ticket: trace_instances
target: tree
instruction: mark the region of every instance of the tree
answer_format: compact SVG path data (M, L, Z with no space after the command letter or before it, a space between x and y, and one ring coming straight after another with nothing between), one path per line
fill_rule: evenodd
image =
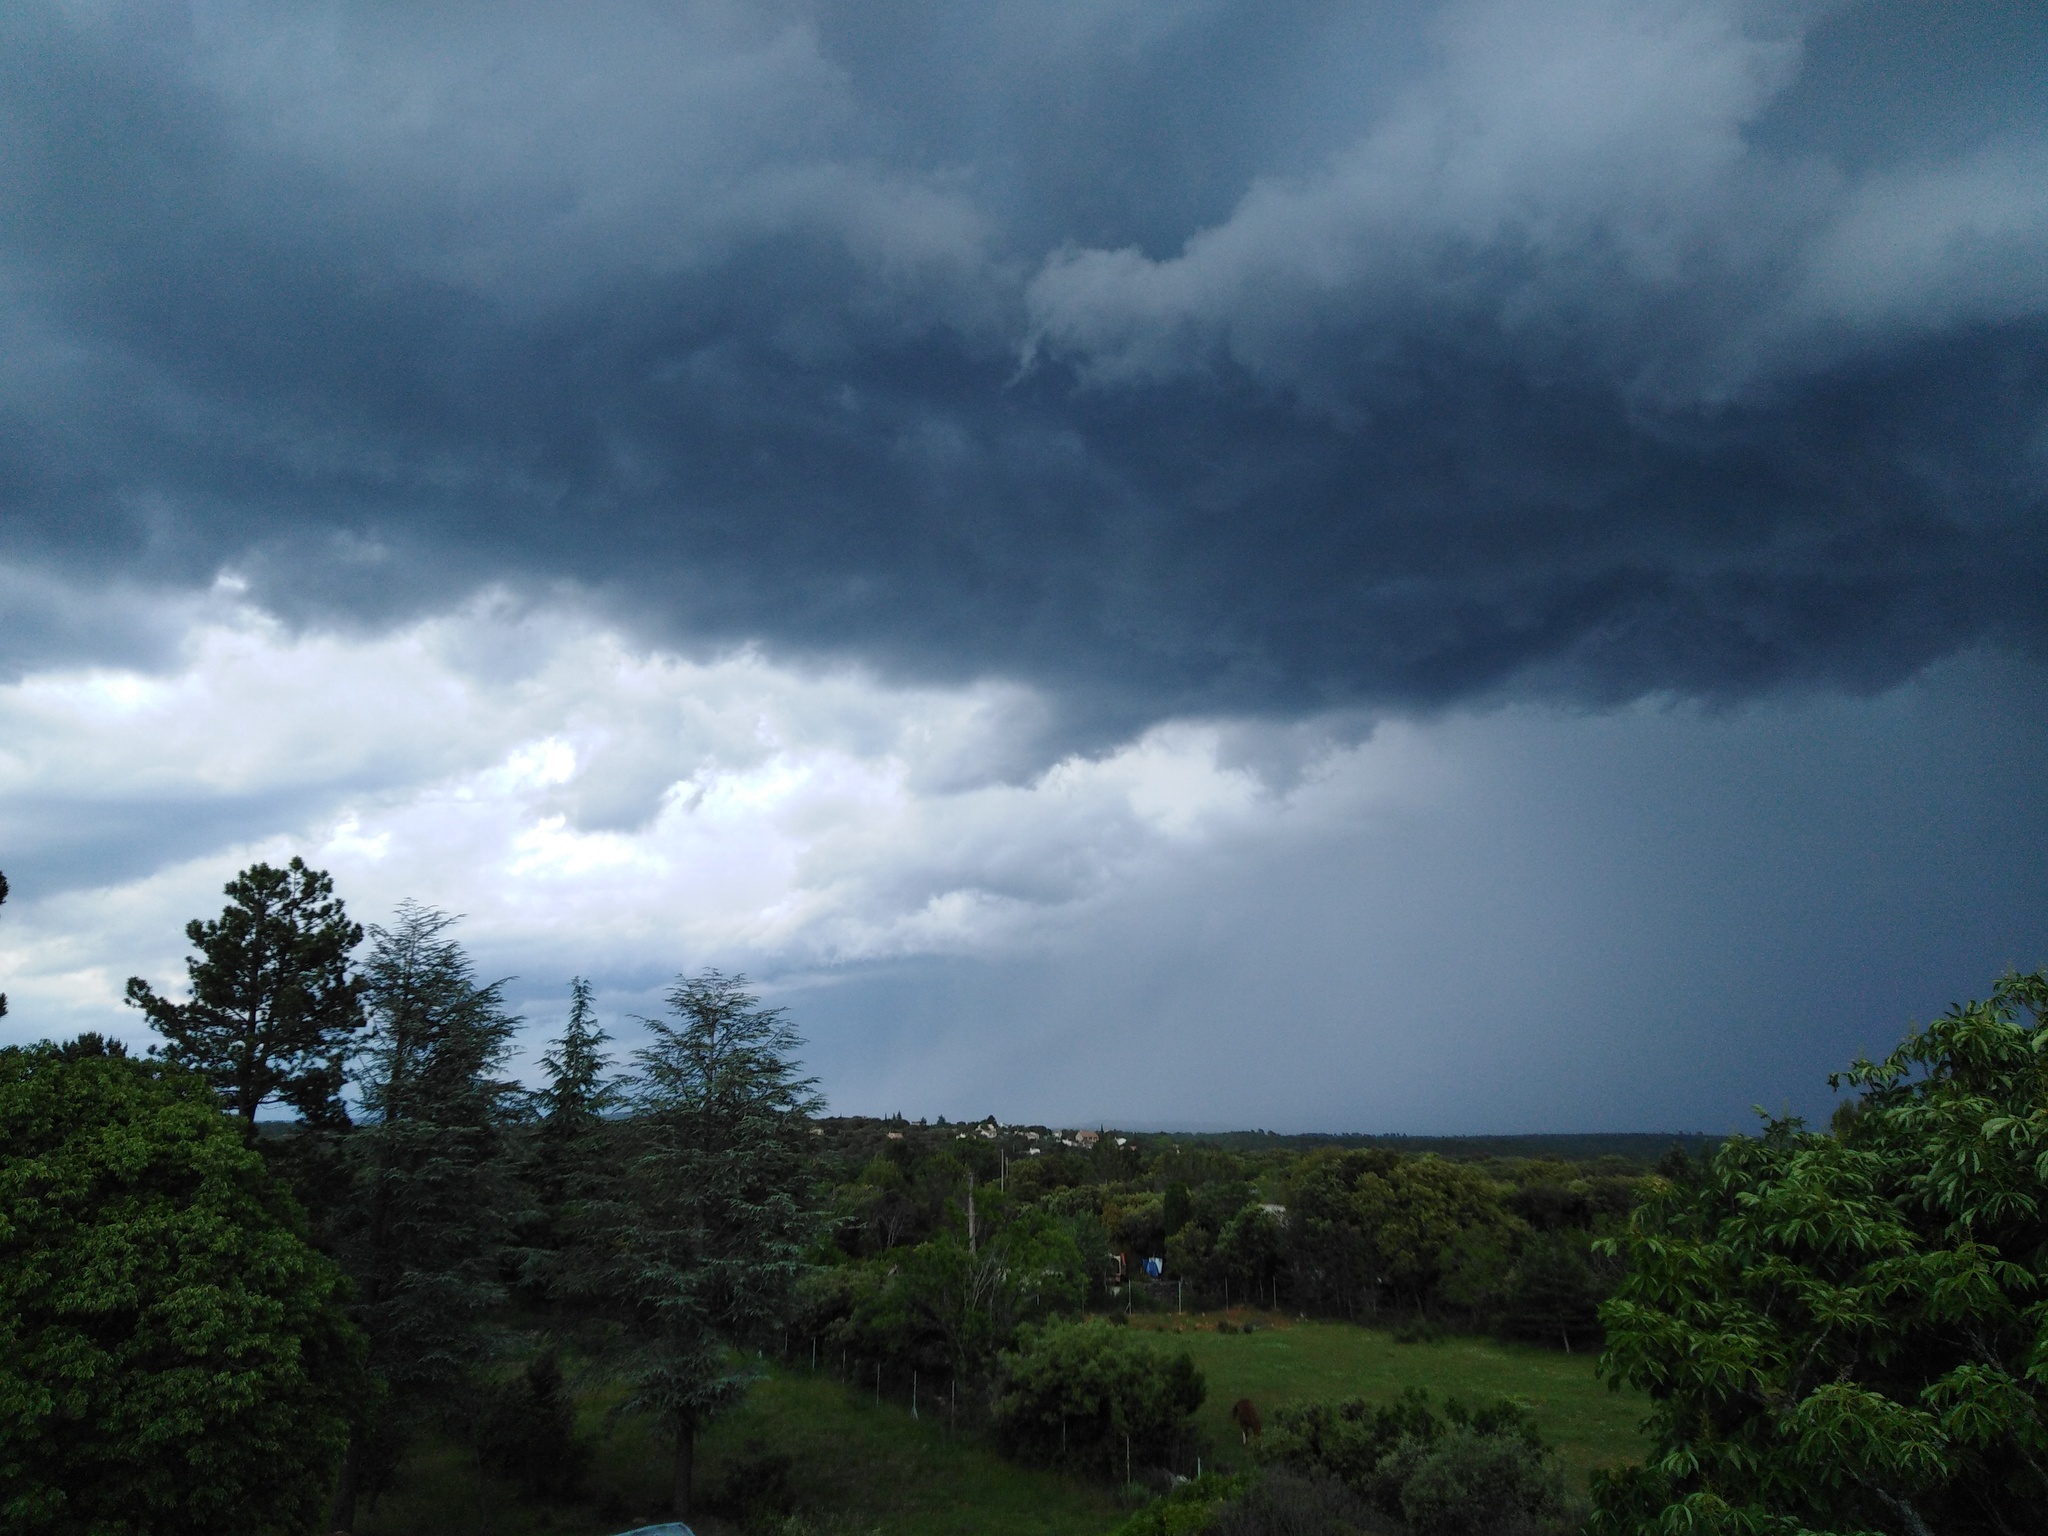
M1807 1132L1798 1120L1769 1121L1762 1138L1726 1141L1686 1184L1662 1182L1617 1242L1629 1268L1616 1297L1601 1309L1609 1337L1602 1370L1652 1393L1654 1454L1647 1468L1598 1482L1596 1528L1606 1536L1678 1530L1793 1536L1798 1531L1993 1534L2037 1529L2048 1500L2048 1039L2048 974L2008 975L1988 1000L1954 1008L1876 1063L1861 1060L1834 1080L1863 1094L1838 1136Z
M1508 1240L1514 1232L1513 1221L1501 1207L1495 1184L1478 1171L1430 1155L1397 1159L1382 1168L1366 1170L1355 1180L1352 1199L1357 1218L1383 1282L1420 1305L1427 1302L1438 1281L1445 1250L1463 1234L1479 1229Z
M610 1155L617 1139L605 1118L623 1099L619 1087L608 1078L609 1059L602 1048L610 1037L597 1025L590 984L580 976L571 981L571 1009L562 1033L540 1060L547 1084L533 1096L540 1119L533 1131L526 1173L537 1209L524 1236L526 1282L552 1302L589 1302L600 1287L600 1263L590 1251L605 1224L615 1180Z
M344 1143L350 1186L337 1224L336 1245L357 1290L351 1312L368 1339L370 1368L390 1395L357 1416L334 1510L334 1526L351 1530L357 1495L389 1473L404 1426L423 1413L448 1406L483 1349L477 1321L503 1295L498 1276L514 1210L504 1162L504 1130L517 1089L498 1078L517 1022L503 1007L502 981L480 986L460 945L444 937L454 917L407 901L390 928L371 927L372 949L363 969L369 1022L356 1076L361 1122Z
M127 1002L143 1011L165 1041L162 1054L203 1074L242 1123L244 1138L254 1144L257 1111L271 1099L283 1099L308 1121L333 1125L346 1117L341 1102L345 1063L361 1023L361 980L350 973L350 955L363 938L363 928L349 920L328 876L294 857L284 870L260 863L245 869L223 888L231 901L217 920L189 922L186 936L200 954L186 960L192 1000L182 1004L168 1001L139 976L128 979Z
M1145 1334L1093 1319L1051 1323L1024 1331L1018 1350L1003 1357L1003 1389L996 1416L997 1438L1013 1455L1120 1478L1134 1468L1168 1464L1188 1442L1191 1417L1205 1399L1205 1381L1185 1351L1169 1356L1152 1345Z
M798 1077L794 1054L800 1043L781 1010L762 1008L740 977L708 970L678 982L667 997L669 1019L645 1019L652 1042L634 1054L640 1068L633 1092L640 1143L632 1168L632 1221L620 1240L626 1256L621 1281L647 1345L632 1402L664 1424L674 1437L673 1506L679 1521L690 1516L695 1437L699 1427L742 1394L753 1377L736 1360L734 1346L778 1323L789 1302L813 1225L807 1121L822 1106L811 1079Z
M23 1536L122 1531L218 1536L315 1530L346 1435L346 1401L358 1385L357 1342L340 1309L341 1276L307 1244L300 1213L257 1154L245 1146L203 1079L171 1064L129 1058L118 1044L87 1035L72 1043L0 1049L0 1425L0 1527Z
M7 898L9 888L4 873L0 873L0 905L4 905ZM0 1017L4 1017L8 1011L6 994L0 992Z

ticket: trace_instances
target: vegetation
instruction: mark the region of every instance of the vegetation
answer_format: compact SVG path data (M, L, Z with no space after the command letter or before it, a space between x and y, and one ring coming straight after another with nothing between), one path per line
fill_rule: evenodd
M634 1375L633 1405L658 1417L674 1438L671 1510L679 1521L691 1515L694 1440L699 1429L742 1395L754 1376L738 1346L780 1322L798 1275L810 1221L808 1119L820 1105L810 1080L797 1078L791 1061L797 1040L778 1010L763 1009L739 979L709 971L678 984L667 997L673 1022L646 1020L654 1042L641 1051L628 1222L614 1234L620 1254L616 1273L644 1343Z
M1002 1390L995 1416L997 1442L1020 1459L1122 1477L1127 1484L1138 1467L1173 1466L1191 1459L1190 1419L1205 1397L1205 1384L1187 1352L1169 1353L1130 1329L1115 1329L1100 1319L1053 1323L1025 1332L1016 1351L1003 1356Z
M615 1074L591 987L579 979L534 1093L503 1077L516 1021L434 910L404 903L389 926L358 928L319 870L246 869L218 920L189 924L188 998L129 985L163 1042L146 1062L94 1038L0 1053L0 1519L23 1531L266 1529L601 1531L663 1512L754 1529L1045 1530L1374 1536L1679 1536L2006 1535L2048 1506L2048 1210L2048 977L2019 975L1837 1080L1855 1093L1826 1134L1777 1120L1757 1138L1564 1158L1538 1142L1130 1135L1035 1126L824 1118L786 1017L716 970L678 978L644 1048Z
M1796 1120L1772 1121L1761 1140L1726 1145L1697 1177L1662 1184L1615 1245L1629 1266L1619 1294L1602 1311L1610 1334L1607 1370L1653 1394L1655 1451L1648 1468L1601 1480L1598 1531L1616 1536L1647 1531L1997 1533L2035 1529L2048 1502L2048 1023L2048 974L2006 977L1989 1000L1959 1008L1909 1037L1881 1063L1860 1061L1837 1081L1861 1092L1829 1135L1806 1131Z
M129 977L126 1000L143 1011L164 1039L163 1054L208 1076L253 1142L257 1113L274 1098L281 1098L309 1122L333 1125L340 1117L345 1063L361 1025L362 977L351 974L350 955L365 933L334 896L331 878L295 857L283 870L259 862L227 884L230 903L217 920L191 922L185 931L198 952L187 964L191 1000L178 1004L159 995L143 977Z
M86 1035L69 1045L0 1049L0 1377L0 1527L23 1535L107 1531L251 1533L310 1528L324 1507L346 1434L345 1403L361 1384L350 1330L340 1311L340 1275L306 1244L300 1214L199 1077L167 1064L129 1059L120 1047Z

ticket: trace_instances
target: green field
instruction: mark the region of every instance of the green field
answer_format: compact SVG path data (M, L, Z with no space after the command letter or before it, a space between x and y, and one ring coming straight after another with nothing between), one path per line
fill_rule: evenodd
M1113 1489L1012 1465L972 1436L953 1436L937 1414L914 1421L902 1404L875 1400L828 1375L774 1371L700 1443L698 1488L714 1496L734 1455L752 1440L794 1457L792 1488L801 1509L834 1513L818 1530L861 1536L1102 1536L1129 1510ZM1256 1324L1254 1333L1218 1333L1215 1314L1135 1318L1133 1326L1158 1329L1191 1352L1209 1385L1200 1421L1212 1448L1209 1464L1231 1469L1247 1460L1227 1413L1237 1399L1248 1396L1267 1419L1279 1405L1308 1398L1388 1400L1410 1385L1427 1388L1433 1397L1513 1398L1526 1404L1577 1480L1593 1467L1638 1459L1644 1449L1637 1426L1648 1406L1640 1394L1612 1392L1594 1376L1594 1358L1468 1337L1401 1345L1387 1331L1241 1311L1228 1314L1235 1325ZM581 1428L599 1444L592 1502L574 1508L525 1506L510 1487L484 1476L453 1445L429 1443L407 1462L397 1489L358 1524L362 1536L600 1536L663 1516L667 1454L638 1421L610 1412L611 1394L598 1393L584 1403ZM707 1536L731 1529L714 1517L697 1522Z
M1579 1480L1593 1467L1640 1460L1646 1449L1638 1428L1649 1402L1638 1392L1614 1393L1595 1376L1595 1357L1460 1336L1426 1344L1400 1344L1387 1332L1340 1323L1302 1321L1256 1312L1232 1311L1230 1318L1259 1325L1251 1335L1216 1332L1217 1314L1137 1318L1134 1325L1163 1328L1188 1348L1207 1380L1208 1396L1199 1418L1223 1467L1240 1465L1239 1434L1228 1419L1230 1405L1248 1397L1266 1418L1281 1404L1312 1398L1388 1400L1409 1386L1425 1387L1438 1402L1450 1394L1472 1399L1512 1398L1524 1403Z
M904 1407L853 1391L833 1377L775 1371L757 1385L745 1405L725 1418L699 1443L698 1490L717 1490L732 1457L752 1438L794 1457L792 1489L802 1510L833 1512L815 1528L841 1536L973 1536L1100 1536L1124 1518L1130 1507L1111 1488L1014 1466L971 1437L949 1435L942 1419L929 1415L915 1422ZM616 1417L594 1402L583 1413L583 1429L600 1439L594 1488L610 1497L608 1518L594 1504L579 1508L522 1506L514 1491L493 1479L479 1478L465 1456L449 1445L428 1446L403 1467L400 1484L358 1528L360 1536L544 1536L599 1536L665 1516L667 1452L635 1421ZM705 1536L733 1529L714 1516L692 1521Z

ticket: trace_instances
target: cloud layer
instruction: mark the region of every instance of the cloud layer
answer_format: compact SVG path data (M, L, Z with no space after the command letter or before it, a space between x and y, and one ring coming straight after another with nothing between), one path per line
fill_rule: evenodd
M14 665L147 640L48 622L35 594L84 583L202 592L229 569L275 612L330 622L399 622L498 586L583 593L665 640L853 660L909 680L999 676L1044 692L1060 742L1108 741L1185 711L1296 711L1535 693L1617 701L1661 690L1726 700L1793 683L1877 689L1980 641L2039 650L2048 476L2048 127L2032 104L2045 29L2004 13L1658 0L1369 8L1103 2L1089 6L921 7L784 4L534 8L12 7L0 49L0 465ZM1907 59L1947 62L1937 90L1898 84ZM1885 134L1915 113L1930 126L1903 150Z
M224 587L188 623L171 666L47 668L0 689L0 840L15 893L0 921L9 1039L141 1026L119 997L129 973L177 986L186 920L218 911L221 884L245 863L300 854L329 871L357 916L376 922L409 896L466 914L459 932L487 975L510 975L532 1046L559 1022L568 976L593 977L605 1022L630 1046L670 976L709 962L749 972L792 1012L840 1109L1093 1120L1424 1130L1738 1126L1753 1102L1825 1112L1824 1074L2012 966L2040 964L2048 894L2035 852L2048 837L2037 766L2048 745L2042 670L1978 655L1880 698L1577 714L1528 704L1417 721L1180 719L1097 756L1044 757L1045 701L1016 685L905 688L857 671L790 669L749 650L694 660L638 646L592 617L493 600L373 635L296 634Z

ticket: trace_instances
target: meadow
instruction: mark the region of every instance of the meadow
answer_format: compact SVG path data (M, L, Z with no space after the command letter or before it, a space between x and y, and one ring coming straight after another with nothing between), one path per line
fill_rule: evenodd
M763 1449L790 1457L789 1491L808 1519L799 1529L844 1536L1101 1536L1127 1515L1133 1503L1115 1488L1011 1464L973 1433L952 1433L943 1412L927 1399L915 1420L906 1405L822 1373L775 1368L699 1442L699 1497L716 1506L734 1468ZM1279 1405L1313 1397L1387 1399L1414 1385L1436 1399L1512 1397L1528 1406L1578 1482L1590 1468L1638 1459L1643 1448L1637 1426L1648 1405L1638 1394L1612 1392L1594 1376L1595 1357L1465 1337L1402 1344L1390 1331L1239 1309L1233 1312L1136 1317L1132 1326L1156 1330L1193 1355L1209 1386L1199 1421L1212 1447L1210 1465L1231 1469L1249 1460L1228 1417L1231 1403L1248 1396L1268 1419ZM360 1523L361 1536L602 1536L663 1516L667 1452L638 1421L615 1412L616 1394L599 1389L584 1396L579 1427L597 1445L591 1500L575 1506L526 1503L508 1484L479 1473L465 1452L444 1441L424 1442L405 1465L398 1486ZM704 1536L723 1536L739 1526L715 1512L695 1522Z
M1228 1412L1235 1401L1248 1397L1266 1420L1279 1405L1312 1398L1388 1400L1410 1387L1423 1388L1437 1403L1452 1395L1474 1401L1510 1398L1526 1406L1575 1479L1582 1485L1590 1469L1641 1460L1646 1445L1638 1428L1650 1405L1642 1393L1613 1391L1595 1375L1595 1352L1572 1353L1472 1336L1444 1336L1432 1342L1403 1343L1389 1330L1237 1309L1230 1312L1133 1318L1133 1326L1159 1329L1189 1351L1207 1380L1207 1399L1197 1419L1214 1449L1215 1465L1231 1470L1247 1460ZM1249 1324L1253 1332L1218 1332L1219 1320L1240 1331Z

